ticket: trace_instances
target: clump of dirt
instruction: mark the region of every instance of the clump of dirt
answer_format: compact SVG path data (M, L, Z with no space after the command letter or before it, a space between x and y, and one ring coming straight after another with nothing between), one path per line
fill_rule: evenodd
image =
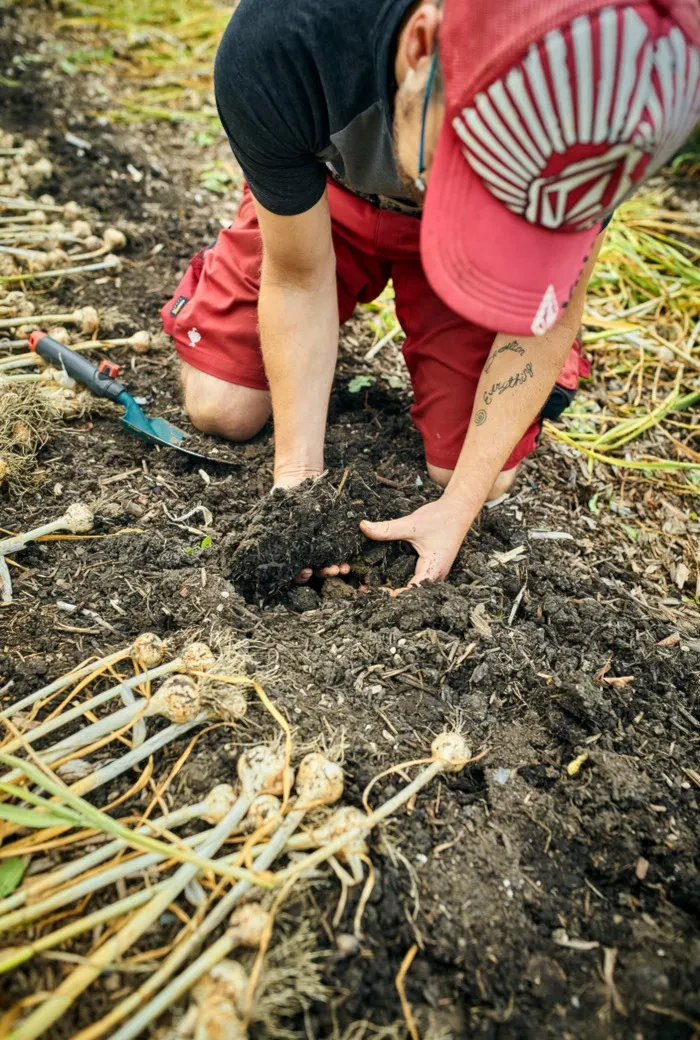
M256 602L267 600L289 590L297 574L304 568L320 568L343 562L349 563L355 576L366 584L379 584L394 577L390 564L400 558L411 570L415 563L415 554L409 554L399 543L375 543L362 534L359 524L363 518L388 519L400 512L409 512L416 506L399 493L379 484L369 467L358 464L342 472L329 471L321 478L310 480L291 490L276 489L253 508L244 518L245 529L242 534L231 532L224 540L221 551L222 569L246 600Z

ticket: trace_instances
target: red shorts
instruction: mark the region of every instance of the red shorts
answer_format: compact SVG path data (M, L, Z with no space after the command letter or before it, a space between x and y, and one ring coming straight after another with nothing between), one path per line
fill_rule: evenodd
M423 272L419 250L420 221L412 216L380 209L329 181L328 190L337 268L337 283L340 323L349 320L358 302L367 303L378 297L391 277L395 292L397 317L406 336L402 349L415 393L411 416L422 437L427 461L434 466L453 469L464 441L481 372L496 333L468 322L447 307L430 287ZM185 363L227 382L259 389L268 389L258 336L257 311L261 262L261 239L251 194L246 187L234 225L220 232L215 245L201 251L192 261L175 294L162 310L163 325ZM574 391L584 365L576 342L558 379L559 386ZM542 422L534 422L515 447L504 468L512 468L534 449Z

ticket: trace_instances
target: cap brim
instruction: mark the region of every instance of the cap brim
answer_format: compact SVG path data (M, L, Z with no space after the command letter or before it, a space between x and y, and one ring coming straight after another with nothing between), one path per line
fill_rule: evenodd
M464 156L456 133L447 119L441 132L429 179L421 228L421 257L424 270L431 287L449 307L468 320L496 332L525 335L541 333L562 315L599 231L599 226L578 232L551 231L530 223L510 210L487 190ZM558 305L558 312L554 305L554 294Z

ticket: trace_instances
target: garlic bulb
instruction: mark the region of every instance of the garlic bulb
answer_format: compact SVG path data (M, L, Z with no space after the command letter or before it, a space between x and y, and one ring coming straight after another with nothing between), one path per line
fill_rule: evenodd
M161 714L165 716L173 723L180 724L190 722L199 714L201 707L201 700L196 683L187 675L175 674L166 679L151 699L147 713L148 715Z
M66 509L65 517L66 525L72 533L83 533L92 530L94 518L91 510L85 505L81 503L74 503Z
M82 332L89 334L93 334L97 329L99 325L99 319L97 310L91 306L86 306L79 309L75 312L76 319L81 323Z
M472 757L471 748L460 734L455 732L442 733L432 742L431 749L434 759L442 764L444 770L450 772L456 772L462 769L467 761Z
M106 249L120 249L125 247L127 242L125 234L119 229L112 227L108 227L103 234L103 242Z
M339 800L342 795L344 786L343 771L340 766L332 762L319 752L312 752L304 757L298 768L296 786L300 800L306 803L331 804Z
M87 760L77 758L63 764L56 769L56 775L68 785L83 779L92 773L95 767Z
M13 445L21 447L31 447L33 440L32 431L29 425L22 421L17 421L13 424L11 437Z
M60 343L67 346L70 345L70 335L67 329L63 326L57 326L51 330L51 336Z
M333 840L364 826L367 820L366 814L356 807L346 806L337 810L322 824L313 830L311 837L314 844L320 846L328 844ZM368 848L364 836L358 836L349 840L337 854L339 858L346 858L350 856L361 856L367 854Z
M9 277L16 275L18 272L17 266L11 256L5 255L0 255L0 276Z
M62 248L54 248L46 253L46 269L51 269L63 267L70 263L70 257Z
M210 791L205 800L205 809L202 814L202 818L205 822L214 824L219 822L230 811L237 799L237 793L234 787L228 784L218 784Z
M260 945L265 929L269 922L270 918L269 912L263 909L259 903L252 902L238 907L233 912L229 921L230 930L234 933L236 945L243 946L256 947Z
M281 801L276 796L264 794L257 797L253 801L243 822L243 831L249 833L254 832L279 815L281 810Z
M188 672L204 672L209 670L214 664L216 659L207 644L201 642L191 644L185 648L181 655L184 670Z
M164 649L164 645L159 636L153 633L142 633L133 642L130 649L131 656L147 669L153 668L160 663L163 657Z
M134 352L138 354L145 354L150 350L151 344L151 335L146 331L138 331L129 338L129 345Z
M78 239L89 239L92 235L92 229L90 224L84 220L75 220L72 224L70 229L73 236Z
M243 1027L240 1015L248 983L248 977L242 966L236 962L227 959L222 961L196 983L192 991L192 997L198 1008L194 1031L194 1040L245 1040L247 1034Z
M240 757L238 763L238 773L244 793L252 795L265 794L282 795L284 791L285 756L281 750L274 750L264 745L259 745L244 752ZM293 773L291 769L287 773L289 787L293 781Z

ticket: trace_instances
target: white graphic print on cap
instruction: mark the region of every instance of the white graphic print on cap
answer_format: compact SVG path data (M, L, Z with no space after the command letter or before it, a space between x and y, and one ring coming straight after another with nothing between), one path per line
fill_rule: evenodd
M191 347L195 348L201 340L201 335L197 328L192 328L187 332L188 339Z
M639 180L660 168L686 139L700 115L700 51L676 28L654 42L645 23L634 8L605 8L596 16L583 15L572 21L566 36L559 30L551 31L540 45L533 45L521 63L475 98L475 102L452 121L462 142L465 157L487 189L513 212L546 229L580 230L595 225L633 190Z
M533 335L543 335L555 324L559 310L559 306L554 285L549 285L544 295L536 314L531 327Z

